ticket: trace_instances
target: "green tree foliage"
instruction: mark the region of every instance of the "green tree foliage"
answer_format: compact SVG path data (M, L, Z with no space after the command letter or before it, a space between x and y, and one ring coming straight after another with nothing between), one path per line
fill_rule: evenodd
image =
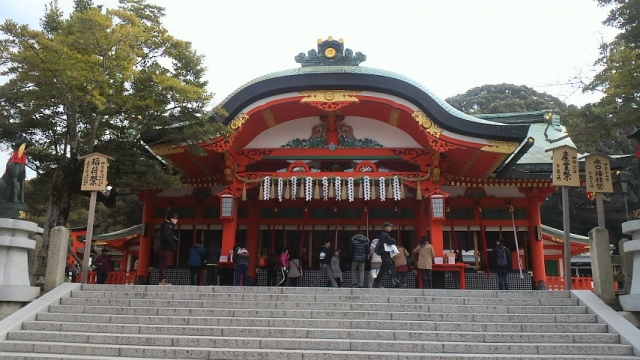
M640 126L640 113L638 109L640 105L640 0L597 0L599 5L610 7L610 12L604 24L619 29L620 33L610 42L601 45L599 58L595 64L600 70L592 80L582 90L602 93L603 97L596 104L589 104L569 116L567 125L572 138L580 145L593 148L599 151L607 151L611 154L629 154L635 149L635 144L625 139L624 135L633 131L635 127Z
M47 5L39 30L8 20L0 25L0 74L8 79L0 88L0 143L9 144L20 134L27 136L34 145L28 150L30 165L37 172L38 184L49 184L49 193L46 201L45 240L52 226L68 224L74 195L79 193L83 164L78 157L98 151L114 158L109 167L109 181L113 189L109 196L100 192L97 199L110 206L116 206L116 194L126 194L143 187L166 188L179 186L179 178L171 166L156 159L141 141L141 134L161 128L162 139L176 143L191 144L213 137L224 131L220 125L211 124L204 115L212 95L205 90L203 58L193 50L190 43L175 38L162 26L163 8L149 4L144 0L120 0L119 8L103 10L88 0L76 0L74 11L66 19L55 1ZM45 206L43 196L32 208Z
M514 113L519 112L536 111L550 109L558 110L561 113L567 111L568 107L564 102L555 97L545 93L540 93L531 88L523 85L503 84L494 84L492 85L485 85L471 89L464 93L446 99L445 101L457 109L468 114Z

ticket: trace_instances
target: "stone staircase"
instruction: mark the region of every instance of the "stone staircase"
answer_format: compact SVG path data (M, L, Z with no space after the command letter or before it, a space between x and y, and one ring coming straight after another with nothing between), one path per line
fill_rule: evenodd
M153 286L90 285L65 284L74 288L27 316L10 330L0 321L0 359L346 359L635 359L636 343L617 333L572 292L555 291L480 291L389 289Z

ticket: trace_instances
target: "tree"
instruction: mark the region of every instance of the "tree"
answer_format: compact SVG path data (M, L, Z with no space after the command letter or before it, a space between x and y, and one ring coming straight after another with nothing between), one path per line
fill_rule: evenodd
M468 114L509 113L535 111L550 109L557 110L562 113L567 111L568 106L558 98L545 93L540 93L531 88L523 85L503 84L492 84L473 88L464 93L446 99L445 101L457 109Z
M30 165L36 170L39 181L50 184L44 232L45 242L52 227L67 224L74 194L79 193L83 164L77 157L98 151L115 158L109 168L110 194L98 193L98 200L115 207L115 195L134 192L141 187L167 188L179 186L179 177L169 164L160 161L151 154L141 140L141 134L156 129L168 129L180 125L179 129L161 131L163 139L174 143L193 144L225 132L222 126L210 123L204 115L212 95L205 90L203 58L193 50L190 43L174 38L161 24L165 9L139 0L120 0L119 8L102 10L89 0L76 0L74 11L66 19L55 0L46 7L39 31L9 20L0 25L0 74L9 78L0 88L0 142L11 143L18 134L26 135L34 145L29 149Z
M597 0L600 6L610 6L610 13L603 23L616 28L621 31L611 42L602 44L600 48L600 56L594 65L600 69L593 79L582 90L586 92L599 92L603 94L601 100L594 104L589 104L580 111L568 118L568 128L574 139L581 143L602 143L606 147L611 147L610 140L622 137L623 141L619 142L614 148L614 154L632 153L633 144L622 136L631 132L640 124L640 114L638 110L640 102L640 0Z

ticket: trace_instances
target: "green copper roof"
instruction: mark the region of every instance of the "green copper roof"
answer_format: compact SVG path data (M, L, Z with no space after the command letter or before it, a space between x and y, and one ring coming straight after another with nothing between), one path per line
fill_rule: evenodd
M117 239L136 234L142 233L144 228L142 223L128 228L127 228L112 232L93 236L91 241L99 240L106 241L113 240Z
M221 102L222 107L231 98L243 89L259 82L271 79L292 76L310 74L338 74L343 73L372 75L390 78L402 81L412 85L420 89L431 97L443 108L451 114L469 121L494 125L499 124L494 121L489 121L468 115L456 109L422 85L407 77L390 71L375 68L360 66L310 66L285 70L266 74L256 78L246 83L237 89Z

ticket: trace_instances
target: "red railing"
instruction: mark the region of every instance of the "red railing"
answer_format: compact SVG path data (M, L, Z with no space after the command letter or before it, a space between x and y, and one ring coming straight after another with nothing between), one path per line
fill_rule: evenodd
M136 271L109 271L107 277L106 284L113 284L134 285L136 281ZM97 273L95 271L91 271L88 276L87 284L96 284ZM75 282L80 282L82 274L80 272L77 276L77 281Z
M580 277L572 277L571 284L572 290L593 290L593 277L582 276ZM547 276L547 290L557 291L558 290L565 290L565 278L558 276ZM618 289L618 284L614 280L614 290L617 291Z

